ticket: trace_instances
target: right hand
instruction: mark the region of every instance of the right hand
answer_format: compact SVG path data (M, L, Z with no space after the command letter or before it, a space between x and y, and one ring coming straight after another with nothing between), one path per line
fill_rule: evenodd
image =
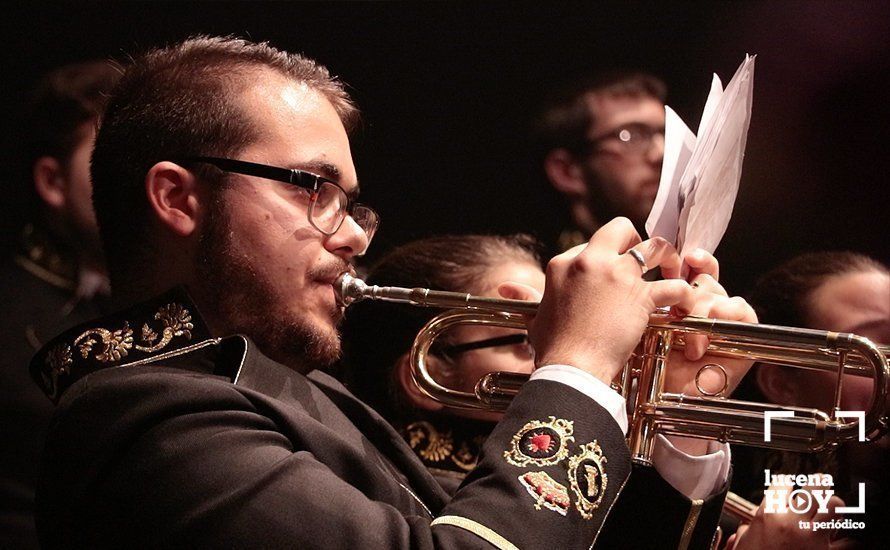
M581 245L553 258L547 266L545 291L536 315L529 323L529 337L536 351L536 367L551 364L567 364L581 369L609 384L623 367L648 325L650 315L658 307L675 306L680 310L691 310L694 302L692 287L679 277L681 261L674 247L664 239L655 238L642 242L629 219L616 218L599 229L586 245ZM650 270L660 265L665 280L650 282L642 279L640 265L634 257L625 253L632 247L642 253Z

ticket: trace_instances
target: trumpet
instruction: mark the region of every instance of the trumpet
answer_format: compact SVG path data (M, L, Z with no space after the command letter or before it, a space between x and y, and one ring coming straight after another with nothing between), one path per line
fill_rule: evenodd
M612 387L626 399L631 426L627 438L633 461L649 466L656 434L677 435L783 450L815 452L846 441L876 440L887 431L890 421L887 409L890 387L889 346L877 346L866 338L847 333L689 317L674 319L665 314L654 314L642 338L641 353L632 355ZM370 299L449 309L428 321L415 339L409 354L414 381L425 394L444 404L468 409L505 410L529 375L504 372L488 373L477 382L473 394L441 386L430 374L426 366L428 351L439 335L460 324L526 329L526 316L536 314L538 302L473 296L468 294L418 288L376 287L344 272L334 284L340 306L346 307L359 300ZM708 356L753 360L804 369L833 372L837 375L832 411L728 399L719 392L708 392L698 385L698 378L708 368L724 369L714 362L704 365L695 377L701 397L665 392L665 371L670 350L683 349L687 336L700 333L709 337ZM839 409L844 374L871 377L874 381L871 407L862 414L862 421L852 420ZM751 522L758 506L730 492L724 504L724 512L746 524ZM770 419L770 437L767 441L767 411L786 414Z
M631 424L627 438L633 461L650 465L656 434L685 436L789 451L814 452L848 441L875 440L885 433L890 425L887 408L890 389L889 346L879 347L866 338L854 334L692 317L678 319L660 313L652 314L638 353L634 353L612 385L626 399ZM345 272L334 284L340 304L345 307L359 300L370 299L449 309L430 320L417 335L409 355L414 379L421 391L445 405L471 409L504 410L529 377L520 373L491 372L479 380L473 393L446 388L433 379L426 366L430 347L439 335L459 324L525 329L527 316L537 312L537 302L484 297L429 289L371 286ZM686 337L699 333L709 337L707 356L743 359L837 374L833 408L829 411L729 399L720 392L707 392L696 380L708 369L726 372L719 364L709 363L700 368L695 381L701 395L688 395L665 391L665 372L670 351L684 348ZM862 421L840 409L844 374L873 378L872 405L860 415ZM781 415L766 415L779 410Z

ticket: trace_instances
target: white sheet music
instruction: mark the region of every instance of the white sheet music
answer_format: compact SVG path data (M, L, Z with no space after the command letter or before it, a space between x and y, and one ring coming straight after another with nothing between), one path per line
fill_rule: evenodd
M651 236L660 235L675 244L679 227L679 218L681 207L679 202L680 180L692 154L696 141L695 135L669 106L665 106L666 115L665 122L665 137L663 163L660 182L656 197L646 223L647 232Z
M660 183L655 202L646 223L646 229L650 236L660 236L674 243L680 251L684 249L701 248L714 253L729 223L738 189L750 121L753 91L754 56L747 55L724 91L718 76L714 75L710 93L702 114L697 138L671 108L666 106L665 151Z

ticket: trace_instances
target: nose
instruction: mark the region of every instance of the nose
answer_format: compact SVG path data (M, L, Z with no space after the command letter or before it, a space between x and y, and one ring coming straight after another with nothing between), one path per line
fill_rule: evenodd
M332 253L337 255L347 260L355 256L362 255L367 250L369 243L368 237L364 230L355 221L352 217L347 215L338 230L332 235L327 238L325 242L325 248Z

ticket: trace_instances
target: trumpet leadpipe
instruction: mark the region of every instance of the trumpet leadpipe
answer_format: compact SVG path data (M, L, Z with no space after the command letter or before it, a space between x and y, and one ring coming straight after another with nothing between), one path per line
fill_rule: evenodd
M504 312L504 313L533 314L537 311L538 302L519 300L476 296L466 293L433 290L425 288L411 288L370 285L348 273L342 273L334 284L340 306L348 306L358 301L368 299L410 304L416 306Z

